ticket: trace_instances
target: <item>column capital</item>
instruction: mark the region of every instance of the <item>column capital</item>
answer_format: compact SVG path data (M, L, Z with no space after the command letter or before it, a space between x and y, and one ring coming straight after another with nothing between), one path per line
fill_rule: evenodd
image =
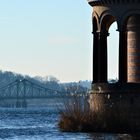
M105 31L98 32L100 35L105 36L109 36L109 35L108 31L104 30Z
M129 31L125 29L126 30L122 29L118 29L115 31L118 31L120 33L127 33Z
M100 33L97 31L92 31L93 36L94 35L98 35Z
M109 35L108 31L93 31L92 34L94 35L98 35L109 36Z
M93 35L99 35L99 32L92 32Z

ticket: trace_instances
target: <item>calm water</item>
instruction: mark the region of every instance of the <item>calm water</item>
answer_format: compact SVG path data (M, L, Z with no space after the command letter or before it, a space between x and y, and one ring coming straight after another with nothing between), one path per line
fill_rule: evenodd
M0 140L132 140L135 138L130 135L126 134L102 134L98 133L94 134L88 133L68 133L60 132L57 125L59 118L58 110L56 106L55 107L56 100L55 102L51 101L51 103L47 104L48 102L44 105L44 102L42 107L33 106L33 104L29 107L26 109L20 109L12 108L14 109L8 108L0 108Z

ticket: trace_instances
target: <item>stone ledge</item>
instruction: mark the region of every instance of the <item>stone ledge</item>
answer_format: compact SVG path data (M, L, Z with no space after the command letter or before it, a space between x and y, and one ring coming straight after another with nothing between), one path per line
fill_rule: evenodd
M105 93L109 94L107 93L113 94L117 93L126 94L132 94L137 93L135 94L140 94L140 83L121 83L117 82L119 83L100 83L94 84L92 85L92 89L91 94L94 93L101 93L105 94Z

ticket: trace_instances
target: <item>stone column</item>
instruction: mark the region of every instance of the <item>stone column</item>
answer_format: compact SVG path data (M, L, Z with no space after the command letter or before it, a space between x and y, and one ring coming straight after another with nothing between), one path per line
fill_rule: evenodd
M98 82L101 83L106 83L107 81L107 40L108 32L107 31L103 31L99 33L99 38L98 39L99 43L98 41L99 45L99 75Z
M99 34L96 32L92 33L94 34L93 43L93 83L92 81L93 84L98 82L99 74L99 40L98 42Z
M120 31L119 34L119 82L122 83L126 83L127 81L127 35L126 31Z

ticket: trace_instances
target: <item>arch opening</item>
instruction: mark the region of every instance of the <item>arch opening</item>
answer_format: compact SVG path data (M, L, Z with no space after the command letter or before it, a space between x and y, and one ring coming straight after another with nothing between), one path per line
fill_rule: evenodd
M119 64L118 59L119 61L119 32L117 32L117 22L113 22L109 28L109 32L108 43L108 82L117 82L119 78L118 72Z
M106 53L107 51L106 57L107 55L107 72L106 70L107 76L107 81L110 82L117 82L118 80L118 64L119 66L118 62L119 58L118 54L119 50L119 33L116 31L118 27L118 25L116 21L116 18L112 15L108 14L104 16L103 17L101 21L101 33L105 34L106 35L107 45L106 43L107 48L105 49L107 49ZM107 37L108 35L108 39ZM111 34L108 34L109 33Z
M101 23L101 31L105 31L103 30L109 31L110 26L116 21L114 16L110 15L106 15L102 18Z

